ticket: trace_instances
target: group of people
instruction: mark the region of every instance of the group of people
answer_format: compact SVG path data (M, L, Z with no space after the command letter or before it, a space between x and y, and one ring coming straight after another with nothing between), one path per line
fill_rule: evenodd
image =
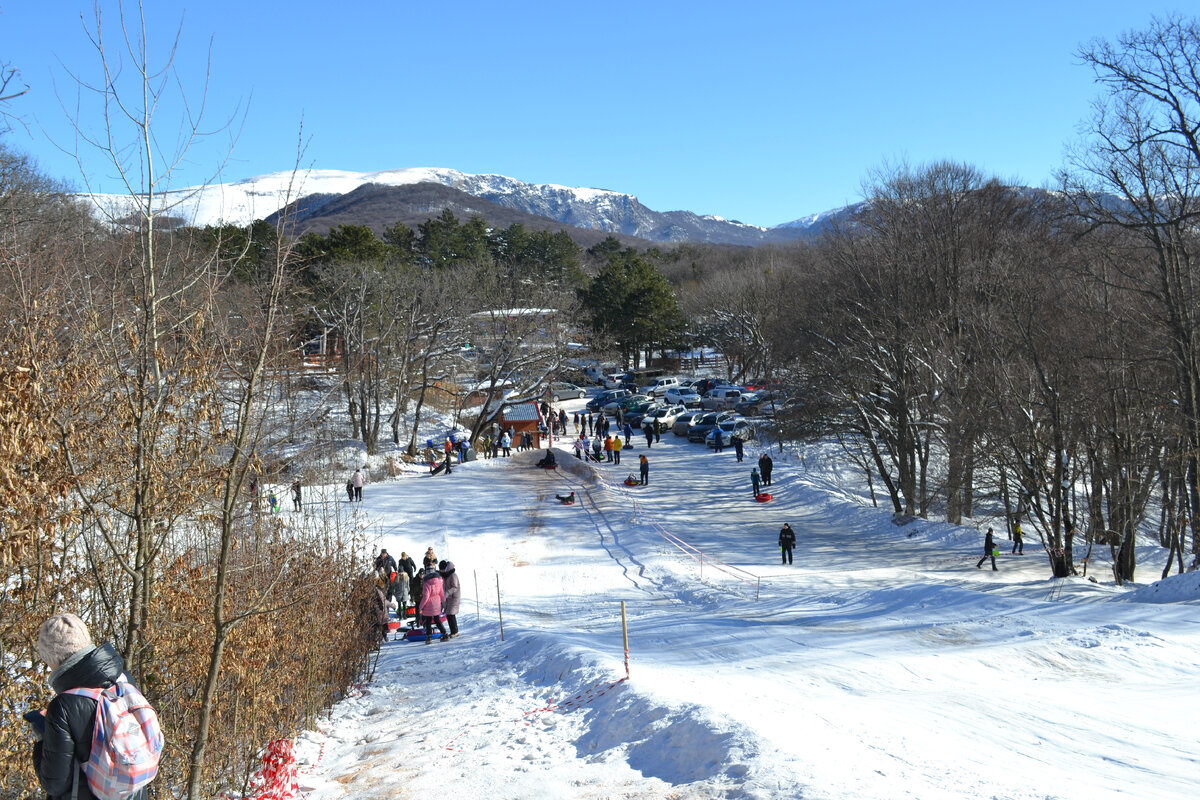
M975 566L981 569L984 562L990 560L993 571L999 571L996 562L996 556L999 552L995 542L994 530L990 526L985 533L984 553ZM1020 522L1018 519L1014 524L1012 530L1012 546L1011 555L1023 555L1023 533Z
M753 497L758 498L761 492L761 487L771 485L772 479L773 461L768 453L764 452L760 456L757 467L752 469L751 476Z
M363 498L363 489L365 482L364 476L361 469L356 469L349 479L347 480L346 487L348 502L361 502Z
M424 627L427 644L432 642L432 632L435 625L443 642L458 635L457 617L462 592L454 563L445 559L439 561L431 545L422 558L422 566L419 570L415 562L406 552L402 552L398 562L383 548L374 561L376 573L376 609L380 622L379 640L387 640L387 611L394 602L402 622L407 619L409 608L413 610L412 628Z

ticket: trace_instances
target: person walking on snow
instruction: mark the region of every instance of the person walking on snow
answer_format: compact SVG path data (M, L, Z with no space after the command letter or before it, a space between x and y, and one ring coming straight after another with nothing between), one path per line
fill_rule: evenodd
M764 486L770 486L772 482L771 475L773 468L773 462L769 454L765 452L760 456L759 463L759 468L761 473Z
M647 456L643 454L639 456L640 485L648 485L648 477L649 469Z
M302 487L300 477L295 477L291 487L294 511L298 512L302 510Z
M736 461L741 462L743 461L744 447L744 441L738 433L734 433L731 437L731 443L734 448Z
M364 484L364 478L360 469L356 469L351 478L351 482L354 492L354 500L360 502L362 501L362 492Z
M716 453L722 453L724 445L723 436L723 432L719 426L713 430L714 444L714 449Z
M1019 520L1013 525L1013 541L1012 554L1023 554L1023 534Z
M992 567L993 571L998 571L995 560L995 549L993 529L989 527L986 533L984 548L985 552L983 557L977 563L977 568L981 568L984 561L991 559Z
M752 468L751 476L753 495L757 499L760 493L760 478L758 470L756 468Z
M778 543L781 549L781 555L782 563L792 565L792 555L796 540L795 534L789 523L785 523L779 534Z

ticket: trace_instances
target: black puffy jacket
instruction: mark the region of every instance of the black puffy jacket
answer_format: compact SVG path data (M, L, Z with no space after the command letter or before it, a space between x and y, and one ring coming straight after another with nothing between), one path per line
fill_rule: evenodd
M46 728L43 741L36 744L34 750L35 767L42 787L52 800L71 799L74 779L78 775L78 800L92 800L93 796L80 766L89 759L97 709L96 701L88 697L66 694L67 690L78 688L106 688L114 684L123 671L123 660L111 645L106 643L92 651L64 672L54 677L52 688L56 693L46 712ZM147 790L143 789L131 796L129 800L145 800Z

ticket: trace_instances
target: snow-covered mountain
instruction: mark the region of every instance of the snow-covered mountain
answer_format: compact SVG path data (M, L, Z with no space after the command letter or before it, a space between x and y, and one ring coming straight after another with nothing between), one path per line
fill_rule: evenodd
M548 184L531 184L501 175L475 175L444 168L411 168L372 172L355 172L336 170L312 170L305 173L278 172L232 182L183 189L160 194L160 210L186 224L199 226L226 223L242 225L269 217L290 202L315 195L328 199L344 196L367 184L394 187L431 183L446 186L498 205L584 229L623 234L657 242L703 242L751 245L794 240L821 226L822 214L769 229L688 211L657 212L646 207L633 195L609 190ZM94 195L93 200L119 218L130 202L122 195Z

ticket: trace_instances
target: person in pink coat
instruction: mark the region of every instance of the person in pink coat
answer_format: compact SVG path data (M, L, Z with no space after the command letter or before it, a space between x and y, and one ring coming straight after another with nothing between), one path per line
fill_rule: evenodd
M422 585L422 595L419 612L425 619L426 644L432 643L432 630L435 623L440 633L442 642L448 641L447 632L441 618L445 598L443 579L437 568L435 560L426 557L424 561L424 571Z

